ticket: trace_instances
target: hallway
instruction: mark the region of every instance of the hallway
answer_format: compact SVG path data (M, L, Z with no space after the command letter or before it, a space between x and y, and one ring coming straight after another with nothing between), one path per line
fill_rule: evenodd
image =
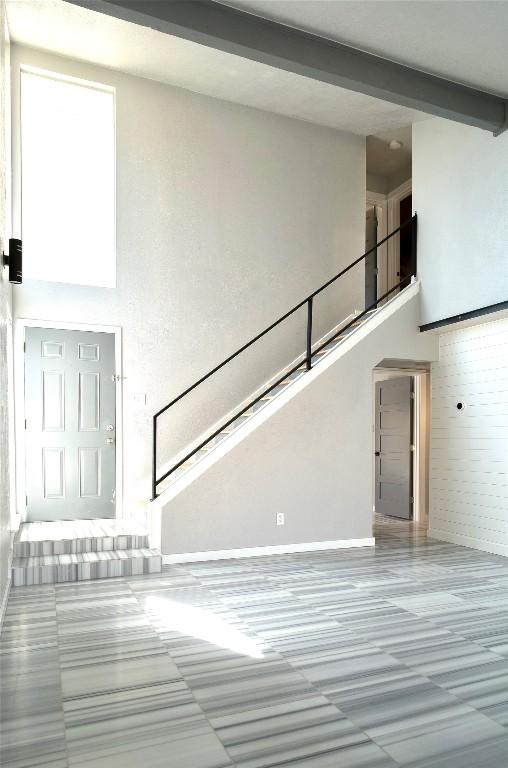
M171 566L159 574L84 583L12 588L0 644L1 763L4 768L36 766L111 768L194 768L294 766L309 768L431 768L500 768L508 763L508 559L432 540L412 525L386 518L376 524L376 549L354 549Z

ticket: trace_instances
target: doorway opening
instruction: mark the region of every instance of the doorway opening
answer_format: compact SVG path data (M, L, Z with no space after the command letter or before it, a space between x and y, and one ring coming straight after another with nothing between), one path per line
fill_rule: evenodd
M411 361L385 360L373 370L373 509L377 518L407 520L426 527L428 516L429 404L429 364Z
M15 387L16 391L16 469L18 513L22 522L47 522L117 518L122 512L121 407L121 377L118 372L121 359L121 334L119 328L19 320L16 329Z
M380 234L383 218L383 209L374 202L367 201L366 216L365 251L368 255L365 258L365 308L375 305L378 296L384 294L385 290L380 289L382 282L380 278L380 273L382 270L384 278L385 262L383 246L379 248L375 247L382 238Z
M366 251L412 217L412 127L409 125L367 136L366 143ZM402 281L401 290L409 284L411 272L410 254L411 250L411 228L407 227L380 247L365 262L365 299L372 299L377 282L378 296L383 295ZM393 298L395 292L387 298ZM373 304L372 300L366 306Z
M398 275L398 282L402 282L401 290L410 284L412 269L411 251L412 249L412 232L410 227L407 227L400 232L399 239L399 249L398 260L399 264ZM399 200L399 222L402 224L410 220L413 214L412 198L412 194L410 193Z

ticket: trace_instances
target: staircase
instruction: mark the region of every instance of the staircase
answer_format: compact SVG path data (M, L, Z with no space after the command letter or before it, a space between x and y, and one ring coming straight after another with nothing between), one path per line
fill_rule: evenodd
M217 460L235 444L235 439L247 434L250 426L254 429L264 411L273 412L276 402L284 403L291 390L295 391L300 381L330 356L336 357L338 348L347 344L350 337L359 331L409 287L416 276L416 247L417 217L415 215L387 236L275 321L154 414L153 420L152 467L152 503L163 497L165 502L169 501L212 463ZM305 350L301 357L268 384L262 392L256 394L250 402L243 405L219 427L197 441L194 446L183 451L169 462L160 463L160 443L158 435L159 420L167 415L174 406L257 342L290 317L305 308L307 312L306 339ZM342 322L317 342L313 342L314 299L356 267L365 270L365 309L356 313L353 319ZM380 297L377 292L377 252L379 247L408 228L411 244L409 274L397 274L403 278Z
M416 215L363 254L163 407L153 417L152 470L152 503L161 500L151 508L154 513L173 498L311 382L374 327L396 311L399 300L403 302L411 291L411 284L416 276ZM128 577L162 572L162 559L160 551L149 547L149 536L146 529L129 521L95 520L25 523L15 536L12 569L12 585L16 587L65 582L77 582L123 576ZM302 355L245 403L221 425L186 449L170 462L160 463L158 437L158 422L172 407L250 347L295 313L304 309L307 314L305 349ZM313 303L315 298L355 267L365 268L365 309L339 324L321 339L313 341ZM411 230L411 271L381 296L377 296L377 249L407 227ZM160 535L160 525L155 524L155 514L148 515L154 542Z
M94 519L89 520L24 523L15 536L11 577L13 587L66 582L77 582L123 576L135 576L160 572L162 568L162 558L159 550L149 548L148 533L143 527L131 521Z
M303 378L309 369L306 362L300 365L297 370L286 374L280 373L276 384L265 392L262 397L253 404L243 413L221 430L174 470L167 478L161 492L168 491L182 478L191 477L196 467L205 459L211 456L213 451L222 447L225 441L234 440L234 436L239 436L256 416L271 403L280 398L289 391L291 387ZM344 323L344 329L338 334L327 334L331 337L331 341L317 342L316 347L320 349L311 355L311 369L315 367L325 360L327 356L339 347L367 323L380 310L372 309L352 322Z

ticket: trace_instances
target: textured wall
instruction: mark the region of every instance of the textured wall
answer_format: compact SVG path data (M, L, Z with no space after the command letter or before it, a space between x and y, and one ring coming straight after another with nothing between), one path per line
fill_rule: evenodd
M418 333L419 299L418 294L365 338L167 505L162 511L162 550L164 554L372 537L373 473L373 423L372 368L386 358L435 361L437 354L437 337ZM276 526L276 512L285 512L285 526Z
M440 361L432 366L430 506L430 529L435 537L508 556L508 391L508 318L454 331L440 335ZM459 411L456 406L459 401L466 407Z
M123 327L124 359L125 492L128 504L150 497L150 414L364 251L365 151L363 138L194 94L187 91L31 50L13 47L14 93L19 64L23 62L116 86L117 98L117 289L102 289L27 281L16 293L16 316L116 325ZM253 351L243 356L225 377L218 377L172 413L162 426L167 458L219 418L305 347L305 311ZM361 269L347 281L343 294L333 293L316 301L317 324L331 325L363 300ZM144 409L135 393L147 394L147 405Z
M418 272L422 282L422 322L426 323L506 300L508 296L508 132L496 138L484 131L444 120L432 119L413 124L413 207L419 218L418 243Z
M6 279L6 272L1 269L0 278L0 620L8 581L8 570L10 547L9 466L8 445L9 447L7 376L8 363L7 358L7 336L10 331L10 286ZM6 163L5 146L6 142L5 131L5 92L3 75L6 61L4 16L5 4L0 0L0 254L5 248L6 224Z

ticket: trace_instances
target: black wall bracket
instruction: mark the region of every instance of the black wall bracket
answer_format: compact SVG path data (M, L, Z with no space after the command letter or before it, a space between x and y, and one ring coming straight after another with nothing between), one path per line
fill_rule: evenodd
M8 253L2 253L2 267L9 267L9 282L16 284L22 284L22 240L10 237Z

